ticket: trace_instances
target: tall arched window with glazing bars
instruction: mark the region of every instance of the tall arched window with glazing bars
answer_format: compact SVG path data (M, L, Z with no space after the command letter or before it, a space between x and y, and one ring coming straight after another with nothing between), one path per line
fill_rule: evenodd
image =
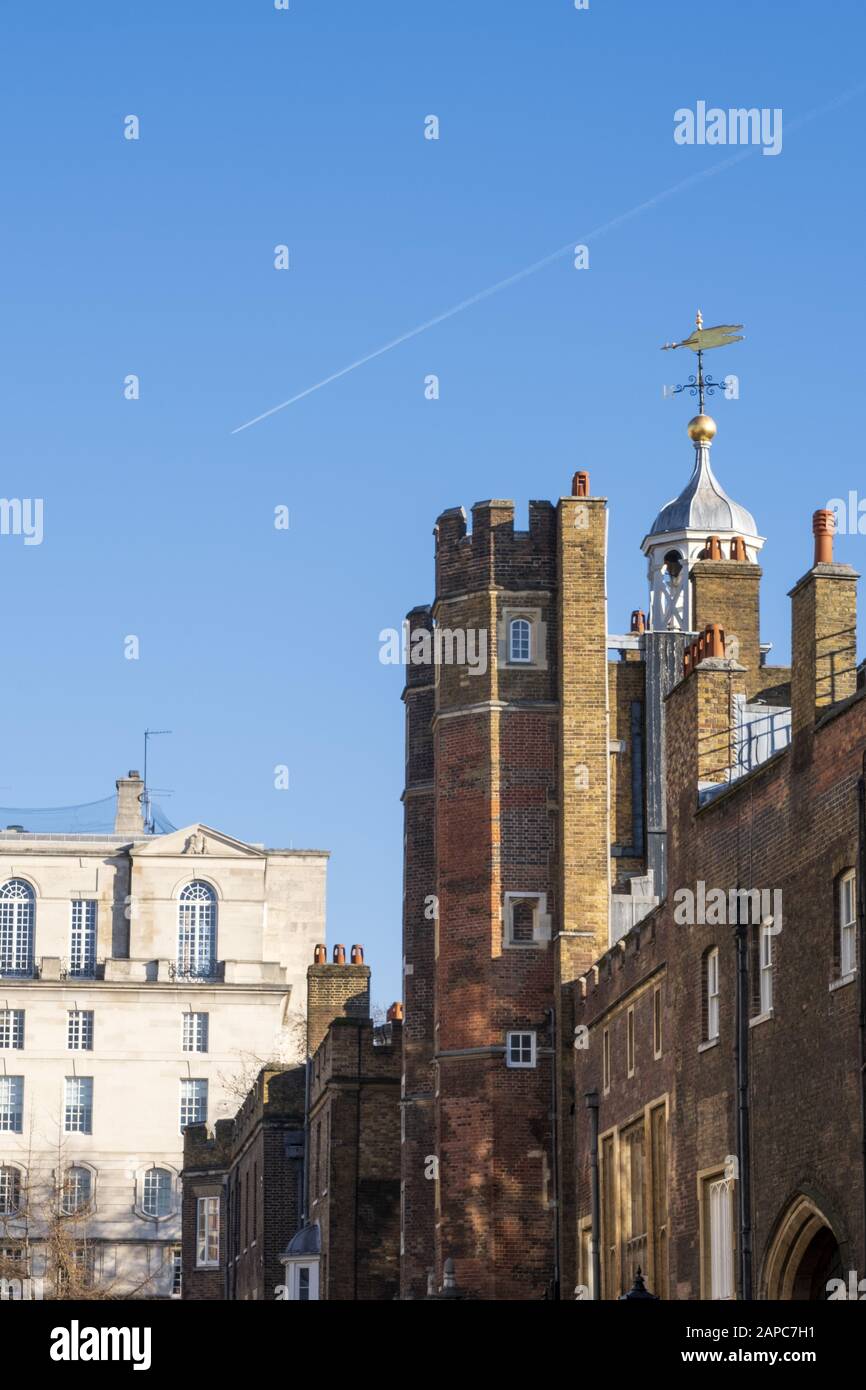
M216 897L212 888L203 881L192 881L181 890L179 897L178 945L177 968L178 974L186 977L211 978L215 972L216 960Z
M0 976L28 976L33 974L33 958L35 903L35 895L29 884L19 879L11 879L0 885Z

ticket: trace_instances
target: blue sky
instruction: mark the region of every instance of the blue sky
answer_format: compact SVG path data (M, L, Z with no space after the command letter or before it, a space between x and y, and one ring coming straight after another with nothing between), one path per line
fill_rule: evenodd
M379 1001L400 997L402 671L378 662L378 634L432 594L432 526L440 510L491 496L515 498L522 525L528 499L561 496L578 467L610 501L610 624L620 631L647 593L640 541L656 511L689 476L688 400L662 400L662 385L688 368L659 344L687 333L699 306L707 323L743 321L748 338L711 364L740 376L740 400L718 403L714 467L729 492L753 511L765 536L762 632L782 660L788 651L788 588L810 563L812 510L864 484L858 429L843 424L860 399L864 210L862 139L865 94L845 58L863 48L863 5L728 3L714 10L594 0L580 13L570 0L295 1L282 13L268 0L151 0L147 5L15 3L4 10L1 91L3 145L0 494L44 500L44 543L0 536L6 639L0 804L42 806L98 799L140 758L145 725L174 731L153 745L153 783L175 789L165 808L178 826L199 819L245 839L330 849L329 940L365 943ZM655 202L656 196L727 161L732 150L674 143L674 111L697 103L783 109L783 152L751 155ZM591 268L577 272L568 253L241 433L235 427L552 252L588 239ZM838 541L837 556L862 566L862 536ZM273 269L275 244L290 246L291 270ZM140 375L141 400L123 399L126 374ZM589 233L649 201L652 205L593 238ZM274 765L289 765L290 790L274 789ZM140 140L122 138L126 115L140 117ZM440 375L440 400L424 400L427 374ZM289 532L272 527L277 505L290 507ZM440 140L422 138L427 115L440 118ZM140 660L124 659L126 635L139 636Z

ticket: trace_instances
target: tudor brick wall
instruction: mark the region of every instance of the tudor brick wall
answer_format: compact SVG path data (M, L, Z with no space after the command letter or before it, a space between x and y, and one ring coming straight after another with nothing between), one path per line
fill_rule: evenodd
M225 1279L227 1251L225 1236L225 1182L231 1159L233 1120L218 1121L211 1132L205 1124L187 1126L184 1132L184 1164L182 1176L182 1299L189 1301L222 1300L226 1298ZM219 1198L220 1232L219 1265L212 1268L200 1268L197 1263L197 1203L199 1198Z
M430 1269L439 1287L444 1258L454 1259L459 1285L473 1298L539 1298L549 1293L554 1276L554 1220L551 1093L554 1048L559 1048L569 1076L572 1046L571 990L575 976L607 944L609 875L607 670L605 584L605 505L602 499L565 498L558 505L530 502L528 531L515 531L513 503L495 500L475 505L471 535L460 508L442 514L436 527L436 598L432 610L413 609L409 626L486 634L486 670L442 662L432 672L433 709L428 674L411 667L407 674L407 753L404 948L406 975L406 1058L404 1086L402 1297L423 1297ZM543 894L548 926L531 945L511 946L505 936L507 893ZM524 1070L506 1067L506 1035L516 1029L536 1032L538 1065ZM508 622L522 614L533 624L533 659L525 665L509 661ZM560 1192L560 1248L565 1278L574 1267L568 1185ZM422 917L425 895L433 892L439 909L433 930ZM570 1162L570 1120L560 1129L560 1164ZM642 696L642 665L622 690Z
M337 1018L313 1058L310 1095L310 1156L308 1174L308 1220L318 1223L321 1231L320 1298L331 1300L390 1300L399 1292L400 1176L400 1079L402 1067L402 1024L397 1020L377 1028L369 1019Z
M737 673L711 661L681 682L668 699L670 864L668 901L586 974L575 1015L588 1029L587 1047L575 1052L575 1100L578 1123L578 1217L589 1212L588 1120L583 1092L598 1087L601 1135L617 1131L662 1095L668 1106L667 1184L670 1298L700 1298L702 1290L697 1176L737 1155L734 1039L736 962L732 925L676 921L673 912L681 890L754 888L780 891L782 927L773 940L773 1011L749 1029L754 1296L765 1297L768 1259L778 1227L795 1194L806 1193L833 1227L844 1269L865 1267L859 1098L858 982L839 982L834 962L835 888L839 873L857 863L857 783L866 742L866 698L860 693L822 715L801 741L697 809L696 782L703 763L702 742L717 736ZM702 956L713 945L720 953L720 1027L718 1043L703 1047ZM663 981L663 1058L653 1058L650 982ZM624 1074L628 1008L635 1007L636 1063L633 1077ZM611 1084L605 1095L601 1077L602 1034L610 1030ZM803 609L799 622L815 621L814 610ZM809 690L815 687L808 670L799 676ZM836 617L850 619L850 607Z
M434 1184L425 1178L427 1156L435 1152L433 1113L434 1095L434 952L437 917L434 823L434 767L432 722L435 706L435 672L428 666L408 665L403 696L406 709L406 781L403 795L404 817L404 879L403 916L404 1000L402 1105L404 1142L401 1150L404 1223L402 1233L401 1298L419 1298L425 1295L434 1239ZM411 636L419 629L432 630L432 618L429 607L414 609L407 617Z
M474 507L472 537L449 517L439 520L435 620L444 627L487 630L489 665L483 678L446 665L438 669L434 724L436 881L439 912L435 969L435 1037L438 1076L433 1157L438 1159L439 1184L408 1174L405 1197L409 1222L413 1190L423 1180L437 1203L437 1241L427 1260L440 1284L444 1258L454 1259L460 1283L475 1297L542 1297L550 1277L553 1209L550 1205L550 1050L533 1070L519 1071L505 1067L505 1036L511 1028L532 1029L550 1049L547 1011L553 1002L553 959L550 939L512 948L503 938L505 893L544 893L546 914L556 915L558 744L556 724L557 630L551 592L554 577L553 510L549 504L531 503L529 533L515 532L513 504L494 501ZM509 618L522 611L531 617L536 645L531 665L516 668L506 659Z

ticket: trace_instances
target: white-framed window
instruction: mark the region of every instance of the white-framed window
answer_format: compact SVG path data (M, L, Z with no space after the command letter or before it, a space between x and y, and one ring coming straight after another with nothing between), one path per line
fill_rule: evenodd
M773 1007L773 931L772 926L762 924L759 929L759 1005L761 1014L769 1013Z
M92 1134L93 1094L93 1077L70 1076L65 1078L64 1093L64 1132Z
M67 1016L68 1020L67 1031L67 1050L76 1051L89 1051L93 1049L94 1018L93 1011L85 1010L69 1010Z
M212 978L216 962L216 896L209 884L196 880L184 886L180 893L178 908L178 942L177 971L179 975L192 978Z
M19 1211L21 1204L21 1172L17 1167L10 1165L1 1165L0 1170L0 1216L13 1216Z
M21 1050L24 1046L24 1009L0 1009L0 1050Z
M198 1268L207 1268L218 1267L220 1254L219 1197L215 1196L198 1197L196 1205L196 1264Z
M185 1052L202 1053L208 1053L209 1021L209 1015L205 1012L185 1012L182 1017L182 1047Z
M0 1075L0 1132L22 1133L23 1124L24 1076Z
M61 1196L61 1208L64 1214L72 1215L81 1213L89 1207L92 1200L93 1190L93 1176L91 1170L83 1165L73 1165L67 1169L64 1175Z
M534 1068L537 1063L537 1034L533 1031L521 1031L509 1031L506 1036L506 1063L509 1068Z
M518 617L509 621L508 654L509 664L521 664L530 663L532 658L532 627L528 618Z
M504 896L503 918L504 922L504 944L509 947L537 947L550 939L550 922L546 910L546 894L536 893L506 892Z
M69 975L77 977L91 977L95 974L96 958L97 924L97 902L93 900L72 900L71 907L70 942Z
M856 873L853 869L844 873L839 880L838 899L838 912L839 968L841 977L853 973L857 967L857 953L856 944L857 932L856 909Z
M174 1206L173 1197L173 1175L169 1170L155 1166L145 1171L142 1186L142 1211L146 1216L160 1218L171 1214Z
M711 1041L719 1038L720 1023L719 950L716 946L708 951L705 957L705 999L706 1041Z
M172 1280L171 1281L171 1296L174 1298L180 1298L182 1294L182 1247L178 1245L170 1247L170 1256Z
M180 1098L180 1128L182 1132L184 1127L191 1124L203 1123L207 1122L208 1083L206 1079L194 1078L182 1078L180 1085L181 1089Z
M611 1078L610 1053L610 1035L609 1028L603 1028L602 1039L602 1060L603 1090L606 1094L610 1090Z
M705 1227L707 1296L713 1300L729 1300L735 1298L734 1263L734 1233L733 1180L721 1176L705 1182L705 1206L704 1213Z
M634 1007L629 1007L627 1011L626 1043L627 1059L627 1075L630 1077L634 1075L635 1067L635 1024Z
M319 1260L315 1259L307 1262L298 1261L286 1262L286 1279L287 1301L319 1301Z
M29 884L19 879L11 879L0 885L0 976L28 976L33 974L33 952L35 909L35 894Z

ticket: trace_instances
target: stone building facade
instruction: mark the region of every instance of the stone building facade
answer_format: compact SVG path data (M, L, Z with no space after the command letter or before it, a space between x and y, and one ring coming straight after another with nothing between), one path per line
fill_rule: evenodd
M0 1246L11 1269L28 1259L35 1277L144 1297L177 1297L180 1287L182 1130L187 1124L233 1114L236 1091L266 1058L303 1056L307 959L324 931L326 853L318 851L271 850L239 841L201 824L159 836L144 833L141 810L144 783L133 773L118 782L117 820L114 834L29 834L25 828L0 832Z

